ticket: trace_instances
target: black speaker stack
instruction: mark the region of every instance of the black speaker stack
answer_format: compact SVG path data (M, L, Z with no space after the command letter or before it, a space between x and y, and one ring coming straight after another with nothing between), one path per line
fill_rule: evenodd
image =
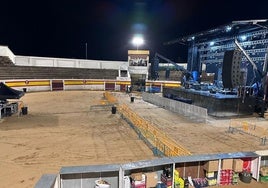
M243 76L241 73L241 68L242 52L238 50L229 50L224 53L224 54L222 70L222 79L224 88L234 88L242 84L243 82Z

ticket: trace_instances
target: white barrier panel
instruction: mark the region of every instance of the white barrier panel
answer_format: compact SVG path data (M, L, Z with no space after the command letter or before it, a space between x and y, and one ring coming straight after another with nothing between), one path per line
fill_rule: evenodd
M59 59L58 61L57 59L57 66L60 67L67 67L71 68L76 67L77 64L77 60L73 60L63 59L64 60Z
M130 74L148 74L148 68L147 67L143 67L135 66L137 67L133 66L129 66L129 68L128 69Z
M50 91L51 89L51 87L49 86L25 86L21 87L16 87L16 91L17 90L23 91L25 87L26 91L27 92L31 92L46 91Z
M97 62L93 60L80 60L79 63L78 67L92 69L100 69L101 65L100 62Z
M14 64L15 60L15 56L11 50L6 46L0 46L0 56L4 56L9 57L9 58Z
M128 68L128 62L126 61L109 61L91 60L87 60L60 58L51 58L43 57L23 56L17 56L15 57L14 58L14 63L18 66L33 66L54 67L60 67L79 68L100 69L106 69L119 70L121 66L127 66Z
M104 85L64 85L64 90L105 90Z
M142 93L142 97L144 101L151 103L160 107L162 107L173 112L178 113L191 118L191 119L195 119L199 121L203 121L206 122L207 118L207 109L193 105L177 101L159 96L155 94L147 93L143 92L145 93Z

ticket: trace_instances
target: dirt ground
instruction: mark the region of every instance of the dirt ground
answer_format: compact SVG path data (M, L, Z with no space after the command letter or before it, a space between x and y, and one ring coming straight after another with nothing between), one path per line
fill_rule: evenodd
M188 116L181 116L175 113L170 112L164 109L151 104L149 104L143 101L140 96L135 96L135 103L130 103L128 98L126 103L128 103L130 108L147 120L152 123L168 135L178 143L188 149L193 154L223 153L242 151L247 151L268 150L268 143L265 145L261 145L261 141L257 138L241 132L232 134L228 132L231 120L230 118L226 119L217 119L210 117L207 118L207 122L203 123L196 118ZM250 130L246 131L254 134L262 137L265 133L268 138L268 117L262 118L251 116L253 117L233 118L233 120L255 124L259 129L255 128L255 132ZM116 98L127 99L121 95L123 94L117 93L118 97ZM264 132L259 131L264 129Z
M121 163L146 159L151 159L155 158L152 153L144 143L140 140L132 129L121 119L119 114L111 114L111 110L105 110L102 108L89 108L93 105L100 105L104 93L100 91L58 91L56 92L44 92L28 93L21 99L28 107L28 114L21 116L15 115L4 118L0 124L0 188L26 188L33 187L40 178L42 174L58 173L62 166L66 166L100 164ZM215 120L210 117L206 123L198 123L186 117L183 117L142 101L140 96L136 95L135 102L131 104L129 96L124 93L115 93L115 96L120 99L120 103L125 103L134 110L146 119L153 123L177 142L185 147L194 154L245 151L253 151L257 150L268 149L268 144L265 146L261 146L259 141L251 136L239 133L233 134L227 132L229 124L229 120ZM230 187L254 187L259 188L268 186L268 184L257 183L253 181L251 184L241 184ZM261 126L267 125L267 119L252 118Z
M62 166L120 163L154 158L153 154L142 141L138 139L135 132L121 119L118 114L112 115L110 111L97 110L93 111L89 109L91 105L99 104L104 92L73 91L53 92L27 93L22 99L28 107L28 114L20 117L14 115L6 118L0 125L0 146L1 150L0 157L0 188L14 188L33 187L40 178L42 174L58 173Z

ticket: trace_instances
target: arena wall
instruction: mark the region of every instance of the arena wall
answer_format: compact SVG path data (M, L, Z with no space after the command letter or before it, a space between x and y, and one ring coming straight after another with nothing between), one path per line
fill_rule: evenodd
M15 62L15 56L11 50L6 46L0 46L0 56L4 56L9 57L12 62Z
M53 91L53 82L62 82L63 86L61 90L101 90L122 91L126 91L126 87L131 85L131 81L121 80L113 80L93 79L30 79L26 80L3 80L1 81L10 87L12 87L15 89L29 92L44 91ZM157 88L156 92L161 92L163 87L180 87L180 86L179 82L169 81L147 81L146 84L146 91L152 91L153 88Z
M52 67L60 67L77 68L98 69L106 69L119 70L121 66L128 66L128 62L126 61L112 61L92 60L71 59L63 58L52 58L44 57L24 56L16 56L15 59L14 64L18 66L31 66Z

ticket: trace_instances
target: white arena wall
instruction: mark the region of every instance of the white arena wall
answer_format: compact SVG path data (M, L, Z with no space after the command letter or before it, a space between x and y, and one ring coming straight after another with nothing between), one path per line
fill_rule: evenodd
M15 56L13 52L6 46L0 46L0 56L4 56L9 57L9 59L13 62L15 62Z
M8 57L15 65L20 66L31 66L52 67L61 67L78 68L99 69L109 69L120 70L121 67L128 67L128 61L109 61L97 60L79 59L59 58L47 57L25 56L16 55L10 50L8 46L0 46L0 56Z
M121 74L122 69L127 71L127 79L130 80L130 74L142 74L146 75L147 80L148 78L148 67L130 66L128 61L111 61L99 60L77 59L61 58L47 57L25 56L18 55L14 55L12 51L6 46L0 46L0 56L7 57L9 58L11 62L17 66L25 66L48 67L52 67L73 68L96 69L101 69L118 70L119 79L121 80L122 79Z
M128 62L126 61L113 61L93 60L77 59L57 58L40 57L28 56L15 56L15 60L14 64L18 66L31 66L52 67L59 67L78 68L99 69L111 69L118 70L123 66L128 66Z

